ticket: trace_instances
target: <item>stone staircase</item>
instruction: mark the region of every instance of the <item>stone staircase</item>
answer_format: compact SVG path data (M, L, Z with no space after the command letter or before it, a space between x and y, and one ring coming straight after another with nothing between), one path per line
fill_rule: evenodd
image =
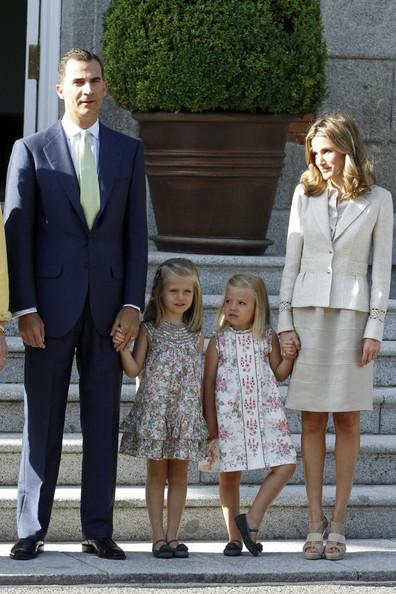
M347 530L350 538L396 538L396 300L390 300L382 351L375 365L374 411L362 413L362 429L361 450L352 497ZM15 322L8 327L9 359L0 379L0 540L12 541L15 537L16 487L22 438L23 414L23 346L17 334ZM82 447L80 430L77 376L74 368L69 393L61 467L48 539L79 541L80 537L79 502L79 489ZM199 268L204 295L206 337L212 332L214 315L227 279L236 272L249 271L263 276L271 296L272 324L276 329L277 297L284 259L277 256L255 257L214 256L190 255ZM115 538L122 540L150 540L150 531L144 498L145 462L120 455L119 460L118 482L115 511ZM297 412L288 411L288 416L298 454L298 467L294 476L267 514L261 538L274 539L304 538L306 532L307 510L300 455L300 422ZM200 473L195 465L191 465L187 504L181 533L185 539L217 540L227 538L219 505L215 474ZM245 472L241 496L242 506L250 504L265 471ZM326 464L324 496L327 508L334 502L335 488L335 471L331 454ZM122 417L128 412L135 390L134 382L127 380L123 386L121 408ZM173 255L151 251L148 283L150 287L154 268L162 261ZM334 447L333 428L329 423L328 448L331 453ZM281 391L286 396L286 386L281 386Z

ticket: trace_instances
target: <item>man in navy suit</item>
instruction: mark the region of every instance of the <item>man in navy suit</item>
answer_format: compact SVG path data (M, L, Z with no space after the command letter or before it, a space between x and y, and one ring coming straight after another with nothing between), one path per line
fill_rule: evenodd
M83 442L81 512L83 551L112 559L125 559L125 554L112 539L112 521L116 479L119 409L122 373L118 352L113 348L111 335L120 327L125 337L123 348L138 334L139 310L143 309L147 266L147 234L143 148L141 142L107 128L97 120L107 90L101 58L85 50L73 48L60 61L56 92L65 105L65 114L62 120L49 128L15 143L8 171L5 212L10 276L10 310L18 317L20 334L25 344L25 422L18 492L17 522L19 539L9 553L13 559L31 559L43 550L43 542L48 528L60 462L66 404L73 358L75 354L79 373L81 423ZM97 191L89 190L94 207L82 203L83 151L91 160L91 171Z

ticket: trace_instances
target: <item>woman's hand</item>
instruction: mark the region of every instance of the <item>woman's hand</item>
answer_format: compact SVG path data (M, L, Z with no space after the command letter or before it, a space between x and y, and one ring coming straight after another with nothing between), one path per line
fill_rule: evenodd
M282 347L282 358L285 359L294 359L298 356L298 351L296 347L294 342L290 340L291 341L285 341Z
M4 368L6 361L8 353L8 349L4 333L0 333L0 371Z
M380 350L381 342L377 340L369 338L364 338L363 341L362 356L360 361L359 366L362 367L366 365L376 358Z
M289 354L290 348L293 344L297 352L301 348L299 337L295 331L287 331L279 334L279 340L280 344L281 354L283 358Z

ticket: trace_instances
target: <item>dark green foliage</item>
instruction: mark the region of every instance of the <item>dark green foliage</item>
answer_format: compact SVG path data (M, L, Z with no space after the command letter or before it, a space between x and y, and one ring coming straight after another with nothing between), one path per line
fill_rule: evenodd
M103 47L107 77L113 97L126 109L138 111L160 110L173 112L182 111L198 112L212 110L307 113L315 110L323 99L325 91L324 67L326 52L317 0L113 0L105 18Z

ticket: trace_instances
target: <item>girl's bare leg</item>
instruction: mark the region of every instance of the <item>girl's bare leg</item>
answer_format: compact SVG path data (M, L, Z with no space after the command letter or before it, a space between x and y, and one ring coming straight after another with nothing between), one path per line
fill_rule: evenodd
M247 515L247 521L250 528L258 529L269 506L293 475L295 470L295 464L286 464L270 468L271 472L265 478L259 490ZM252 540L256 542L257 532L252 532L250 535Z
M178 533L187 495L188 464L188 460L179 460L173 459L168 461L168 483L167 506L167 525L166 538L168 542L178 538Z
M152 530L152 539L153 543L161 539L165 539L163 524L164 492L166 482L168 475L168 460L147 460L146 498L146 502ZM160 542L158 546L162 546Z
M240 489L241 471L236 471L234 472L220 472L219 477L219 488L220 500L225 521L229 537L229 541L236 540L241 541L241 535L234 521L234 517L240 514Z

